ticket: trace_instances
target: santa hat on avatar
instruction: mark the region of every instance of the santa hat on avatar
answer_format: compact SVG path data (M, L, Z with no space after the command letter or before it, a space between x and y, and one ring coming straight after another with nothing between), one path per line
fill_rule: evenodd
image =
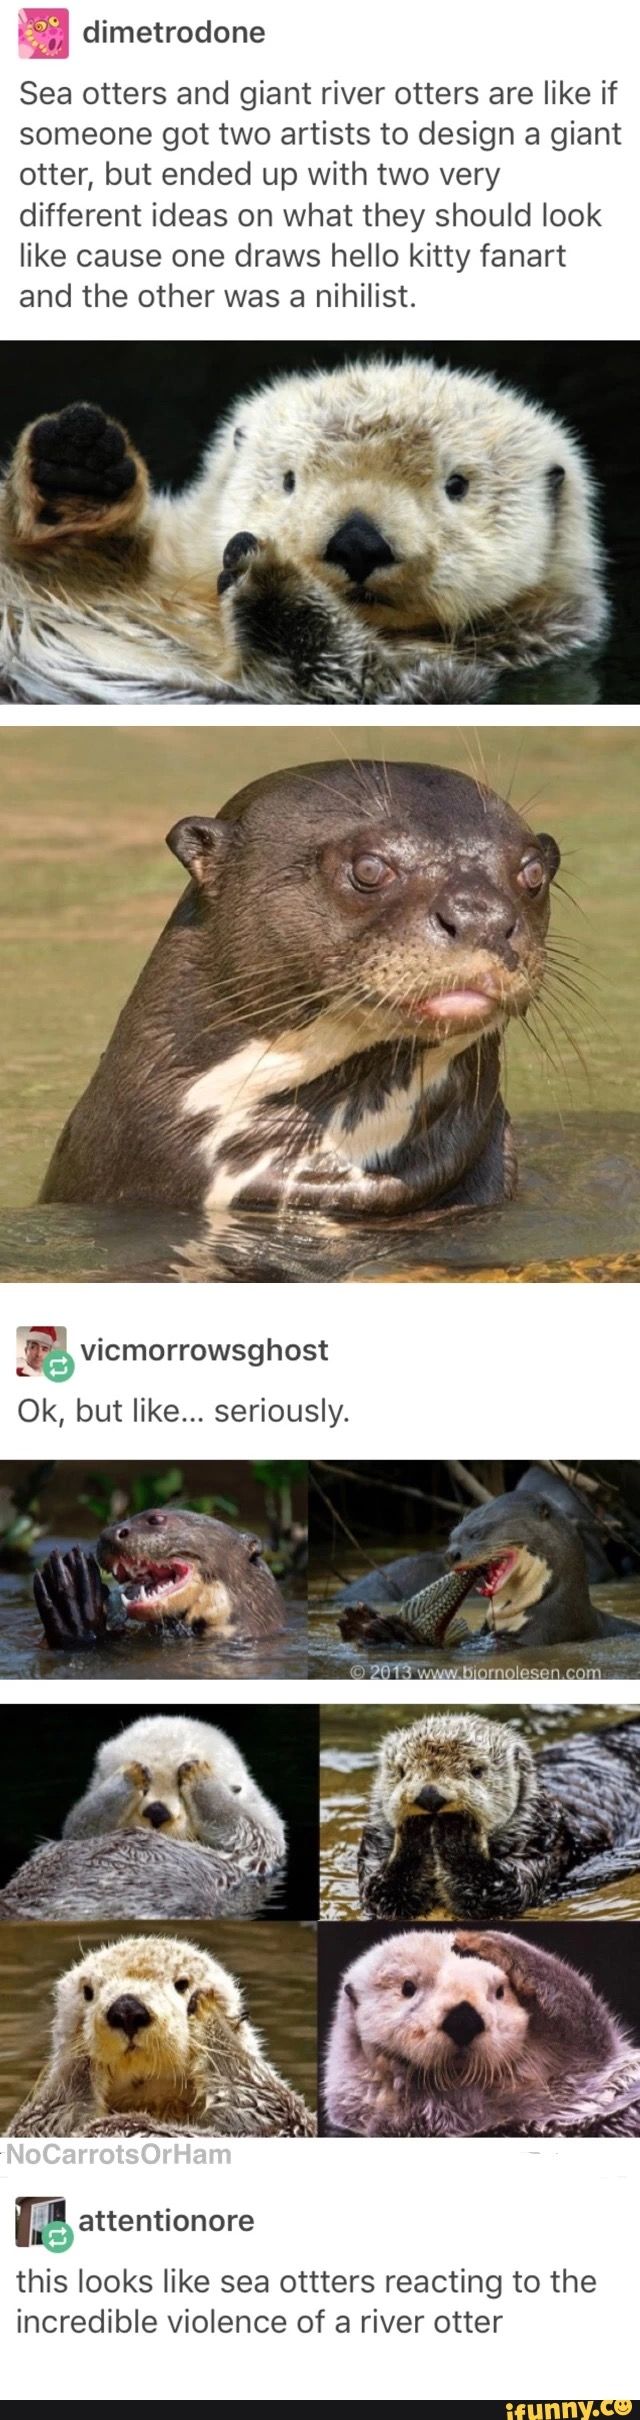
M34 1325L29 1328L25 1335L25 1344L35 1343L40 1344L45 1343L52 1346L57 1343L57 1327Z

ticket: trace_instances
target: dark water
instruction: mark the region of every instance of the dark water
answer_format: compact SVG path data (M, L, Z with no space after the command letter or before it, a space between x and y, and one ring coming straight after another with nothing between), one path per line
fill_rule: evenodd
M321 1715L321 1917L352 1920L360 1915L356 1864L358 1844L366 1812L379 1747L387 1732L416 1720L416 1704L325 1706ZM491 1699L481 1709L491 1719L503 1719L522 1733L534 1751L577 1732L600 1731L628 1716L629 1708L575 1706L535 1708L504 1706ZM637 1872L598 1889L586 1887L554 1903L527 1910L526 1920L563 1921L571 1918L640 1920L640 1850ZM441 1710L454 1713L455 1706Z
M0 1281L148 1282L364 1282L464 1280L630 1282L640 1279L640 1118L629 1111L606 1115L580 1113L515 1121L521 1180L517 1198L499 1209L445 1216L342 1222L311 1213L222 1215L194 1219L190 1213L127 1208L81 1209L59 1205L3 1212L0 1218Z
M312 1926L267 1924L243 1927L226 1922L171 1926L171 1938L200 1944L237 1978L243 1989L247 2015L261 2035L266 2055L313 2108L316 2101L316 1963L315 1930ZM81 1937L71 1926L6 1926L0 1937L0 2129L4 2132L48 2056L53 1990L57 1978L95 1945L126 1936L124 1927L83 1925ZM128 1923L126 1934L158 1932L162 1936L162 1925Z
M340 1638L334 1606L338 1586L370 1570L370 1565L340 1545L340 1582L316 1560L311 1587L309 1630L309 1668L312 1678L340 1680L411 1681L447 1680L471 1682L482 1698L494 1679L586 1679L640 1679L640 1574L592 1588L593 1602L606 1612L638 1621L638 1641L627 1636L520 1651L516 1643L498 1652L477 1635L486 1621L486 1603L470 1595L450 1627L446 1648L416 1651L407 1641L356 1644ZM398 1550L395 1545L385 1554L376 1550L376 1563L393 1560Z
M126 1684L136 1679L205 1682L224 1680L287 1679L306 1678L308 1660L306 1607L289 1603L287 1630L257 1643L239 1644L151 1633L141 1625L131 1623L123 1635L110 1635L107 1642L84 1651L51 1651L41 1642L42 1634L33 1598L31 1573L26 1570L16 1574L0 1569L0 1678L111 1681ZM38 1563L51 1551L65 1552L76 1539L49 1536L39 1542Z

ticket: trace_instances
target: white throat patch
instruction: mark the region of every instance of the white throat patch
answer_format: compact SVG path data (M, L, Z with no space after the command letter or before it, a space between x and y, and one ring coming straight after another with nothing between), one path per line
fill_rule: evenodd
M337 1014L322 1015L304 1029L287 1031L270 1041L255 1035L227 1060L218 1061L188 1088L182 1105L185 1116L211 1117L211 1125L200 1146L212 1177L205 1204L210 1209L226 1208L261 1173L281 1163L283 1192L294 1185L298 1168L337 1169L360 1176L374 1169L407 1138L419 1100L439 1087L451 1060L470 1046L467 1032L417 1054L407 1081L399 1076L379 1111L367 1109L355 1125L348 1123L348 1102L337 1103L333 1116L310 1145L305 1138L298 1162L290 1150L281 1158L278 1142L270 1136L267 1149L260 1149L260 1118L285 1094L307 1085L360 1052L375 1047L379 1039L363 1018L357 1026L352 1011L349 1020ZM255 1132L256 1158L242 1167L229 1166L228 1149Z
M524 1623L527 1609L538 1602L551 1575L551 1567L542 1559L531 1554L528 1549L524 1548L519 1551L518 1561L499 1590L494 1595L490 1601L492 1626L499 1629L521 1628Z

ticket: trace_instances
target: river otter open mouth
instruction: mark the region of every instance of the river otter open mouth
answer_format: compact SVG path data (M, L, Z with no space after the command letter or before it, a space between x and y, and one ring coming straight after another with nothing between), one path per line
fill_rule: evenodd
M163 1615L170 1611L174 1599L180 1598L180 1611L184 1608L186 1587L194 1583L193 1567L188 1561L173 1558L162 1563L145 1566L119 1555L110 1566L113 1577L119 1585L127 1613L135 1618L148 1619Z
M518 1565L520 1554L520 1548L507 1551L494 1562L483 1564L474 1583L476 1593L490 1599L499 1591Z

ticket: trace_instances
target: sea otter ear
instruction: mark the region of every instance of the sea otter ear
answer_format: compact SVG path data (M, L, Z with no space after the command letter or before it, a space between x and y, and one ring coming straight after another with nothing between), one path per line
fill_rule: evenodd
M561 863L561 853L553 836L543 832L535 835L536 843L544 860L549 880L553 881Z
M351 1980L347 1978L344 1985L345 1995L348 1999L353 2007L357 2009L358 2003L357 1996L354 1985Z
M229 829L221 825L216 818L186 817L178 821L167 835L167 845L189 872L195 881L202 884L214 881L229 845Z

